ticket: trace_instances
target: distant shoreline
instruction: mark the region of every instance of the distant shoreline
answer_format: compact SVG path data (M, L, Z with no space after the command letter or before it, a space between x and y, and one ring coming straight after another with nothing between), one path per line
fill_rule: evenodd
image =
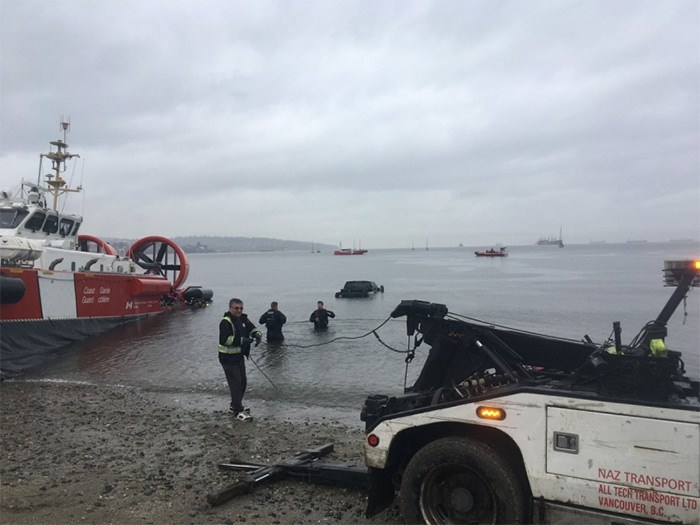
M245 253L268 252L307 252L315 254L328 255L333 253L337 246L329 244L323 244L301 241L288 241L270 238L264 238L220 237L215 243L209 237L183 237L177 236L170 238L175 242L188 254L207 253ZM604 245L609 246L643 244L685 244L700 243L700 241L689 238L687 239L651 240L593 240L577 242L566 241L566 247L577 246ZM460 242L453 245L437 246L431 246L429 250L446 249L460 249L471 250L493 245L493 243L467 244ZM125 253L137 239L104 239L119 251ZM538 246L547 249L558 246L558 244L542 245L533 242L524 244L512 243L501 243L511 248ZM392 248L380 247L369 248L368 253L380 250L407 250L416 251L414 246L407 245ZM426 250L422 249L417 251L421 252ZM311 249L313 243L313 252Z

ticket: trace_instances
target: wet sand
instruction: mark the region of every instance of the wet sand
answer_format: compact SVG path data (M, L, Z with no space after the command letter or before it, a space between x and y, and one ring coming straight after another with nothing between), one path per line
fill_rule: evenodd
M251 423L237 422L226 410L226 400L222 400L221 410L198 410L190 404L181 404L175 394L113 386L13 381L0 382L0 522L5 524L40 523L238 523L267 524L346 523L401 523L396 505L370 520L365 518L366 492L358 489L331 487L289 479L260 484L252 492L235 498L220 506L210 507L205 496L236 481L236 473L218 469L217 464L233 460L270 464L290 457L302 450L333 442L335 451L323 459L362 466L362 431L331 420L324 422L304 420L291 422L268 416L258 417Z

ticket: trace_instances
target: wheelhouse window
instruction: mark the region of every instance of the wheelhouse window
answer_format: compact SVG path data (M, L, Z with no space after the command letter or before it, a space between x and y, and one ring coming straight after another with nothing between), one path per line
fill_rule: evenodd
M42 230L48 234L56 233L58 231L58 227L59 219L57 215L50 214L47 217Z
M43 224L46 217L45 213L37 211L28 219L25 225L25 228L34 232L41 229Z
M70 235L74 222L73 220L65 218L61 218L59 224L59 234L63 237Z
M0 210L0 228L16 228L29 213L27 210L21 209L8 208Z
M74 226L71 234L72 236L76 236L80 227L81 223L80 221L77 221Z

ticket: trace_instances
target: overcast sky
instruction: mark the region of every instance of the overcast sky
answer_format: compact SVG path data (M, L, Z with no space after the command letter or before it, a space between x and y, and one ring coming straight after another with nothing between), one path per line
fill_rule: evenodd
M259 236L373 248L423 246L533 244L541 235L558 235L561 225L565 242L700 239L700 4L697 0L401 1L61 0L0 0L0 133L2 187L16 190L21 178L36 180L39 157L59 135L60 116L71 116L70 151L82 157L66 176L86 188L83 196L70 195L65 209L86 216L82 232L104 237L203 235Z

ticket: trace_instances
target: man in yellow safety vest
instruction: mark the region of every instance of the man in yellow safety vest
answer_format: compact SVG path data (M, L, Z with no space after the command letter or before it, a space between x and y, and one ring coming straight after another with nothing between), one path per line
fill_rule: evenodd
M224 370L231 397L230 411L234 414L237 420L244 421L253 421L248 408L244 408L242 402L247 384L247 380L244 356L249 357L251 341L255 339L257 347L262 337L262 333L248 318L243 312L243 303L239 298L234 298L229 301L229 309L224 315L219 325L219 344L218 349L219 361Z

